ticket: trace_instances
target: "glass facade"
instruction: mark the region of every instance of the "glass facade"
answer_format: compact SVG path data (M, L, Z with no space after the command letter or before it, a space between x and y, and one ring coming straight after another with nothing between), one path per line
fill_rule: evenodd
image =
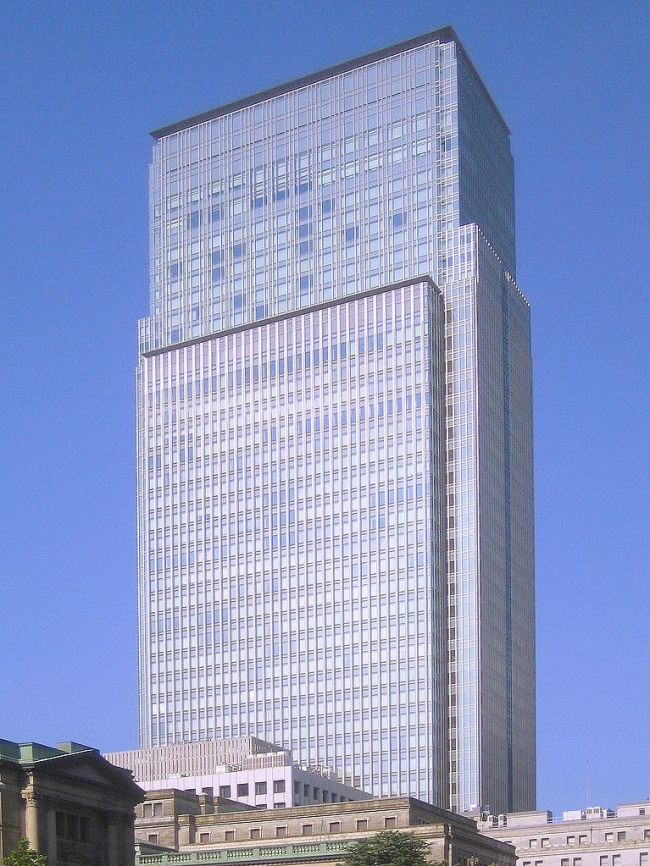
M157 131L150 177L151 221L151 315L140 322L137 385L139 620L141 744L146 745L252 734L292 749L300 761L333 765L346 779L378 794L409 794L459 809L488 802L502 811L531 808L534 801L534 613L532 556L532 443L528 306L514 283L513 176L507 129L451 30L446 29Z

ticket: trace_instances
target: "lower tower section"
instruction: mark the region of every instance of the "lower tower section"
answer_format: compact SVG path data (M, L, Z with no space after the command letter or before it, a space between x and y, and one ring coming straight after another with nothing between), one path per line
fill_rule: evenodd
M298 761L333 766L344 781L379 795L412 795L446 806L448 769L446 643L447 588L445 571L443 301L429 278L395 285L197 342L142 355L138 373L138 493L141 517L139 561L140 597L141 744L158 745L186 740L255 736L293 750Z

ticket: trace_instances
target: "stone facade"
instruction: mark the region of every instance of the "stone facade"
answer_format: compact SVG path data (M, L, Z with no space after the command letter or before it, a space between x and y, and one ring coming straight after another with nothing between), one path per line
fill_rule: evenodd
M35 743L16 743L0 739L0 862L16 848L20 838L26 837L32 849L47 856L49 866L134 866L134 806L142 800L143 792L133 781L131 772L112 765L101 757L97 750L74 743L63 743L54 748Z
M514 866L515 856L511 846L485 836L479 832L475 821L411 798L389 798L268 810L253 809L206 795L191 798L186 791L147 792L145 803L136 808L136 866L166 866L180 861L191 866L207 866L236 859L250 865L283 862L310 864L325 861L338 861L350 844L382 830L409 831L425 840L430 862L443 862L451 866Z
M484 817L479 822L480 831L493 838L508 842L516 847L518 866L650 866L650 800L618 805L616 811L596 806L581 810L563 812L562 820L554 819L550 811L543 810Z

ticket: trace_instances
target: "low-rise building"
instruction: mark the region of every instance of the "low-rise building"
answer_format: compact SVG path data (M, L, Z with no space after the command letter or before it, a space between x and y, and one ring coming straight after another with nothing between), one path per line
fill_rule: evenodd
M283 808L324 802L329 803L344 802L361 799L371 799L372 795L345 784L330 767L319 766L305 766L294 763L290 752L253 737L244 737L226 740L180 743L164 746L110 753L105 754L106 759L118 765L131 769L138 784L146 791L175 789L208 794L263 808Z
M55 748L32 742L22 744L0 739L0 862L16 848L21 837L27 838L32 849L47 856L48 866L65 866L70 863L79 866L134 866L134 806L142 801L145 793L134 783L130 771L116 767L102 758L98 750L72 742L61 743Z
M545 810L499 815L483 815L478 822L479 830L493 838L509 842L516 847L518 866L650 866L650 800L618 805L616 811L595 805L584 810L564 811L561 819L555 819L550 811Z
M301 866L323 862L338 862L350 844L382 830L410 831L427 843L429 861L456 866L515 866L515 856L513 847L481 834L473 820L411 798L390 798L330 803L271 810L262 810L212 797L207 794L192 796L184 791L147 792L145 803L137 807L136 828L137 851L136 866L169 866L181 862L187 866L210 866L234 860L253 866L292 863Z

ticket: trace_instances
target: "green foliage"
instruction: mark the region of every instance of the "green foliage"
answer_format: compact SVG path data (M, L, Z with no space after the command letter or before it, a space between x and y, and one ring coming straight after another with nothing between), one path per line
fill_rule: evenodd
M343 866L430 866L426 858L427 846L424 841L410 833L394 831L383 831L352 845L342 859Z
M29 847L29 843L27 839L23 838L19 840L18 847L11 853L4 858L4 866L47 866L47 860L46 856L39 854Z

